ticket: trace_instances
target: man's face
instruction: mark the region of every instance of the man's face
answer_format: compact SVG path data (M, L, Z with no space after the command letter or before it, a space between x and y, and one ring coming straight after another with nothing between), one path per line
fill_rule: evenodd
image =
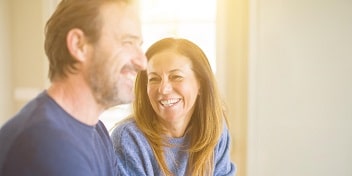
M98 42L93 45L92 56L87 66L87 70L86 79L91 88L97 103L106 108L117 105L131 102L133 98L133 88L136 75L139 70L145 69L147 61L143 51L142 51L140 46L142 42L141 31L141 25L138 14L135 7L131 5L113 3L109 3L101 7L101 15L102 21L101 36Z

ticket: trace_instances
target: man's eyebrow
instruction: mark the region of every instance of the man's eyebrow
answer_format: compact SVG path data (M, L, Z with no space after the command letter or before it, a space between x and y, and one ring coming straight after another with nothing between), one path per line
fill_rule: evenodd
M122 40L130 40L138 42L139 45L141 46L142 45L144 41L142 39L139 35L127 34L122 36Z
M124 39L140 39L140 36L132 34L126 34L121 37Z

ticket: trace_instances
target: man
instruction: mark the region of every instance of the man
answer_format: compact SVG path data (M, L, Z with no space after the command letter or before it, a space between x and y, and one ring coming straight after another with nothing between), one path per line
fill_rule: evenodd
M46 27L45 51L49 60L49 75L52 85L31 101L8 122L0 130L0 176L10 175L15 176L23 175L48 176L102 176L118 175L116 159L108 133L102 122L98 120L98 116L106 109L112 106L130 102L132 98L132 87L136 73L146 67L146 58L140 47L142 41L140 23L135 3L125 0L62 0L54 13L48 21Z

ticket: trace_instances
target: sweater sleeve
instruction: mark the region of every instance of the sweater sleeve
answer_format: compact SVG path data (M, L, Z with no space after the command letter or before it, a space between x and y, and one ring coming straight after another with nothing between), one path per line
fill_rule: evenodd
M229 132L227 128L224 128L223 135L222 133L221 138L216 148L215 155L215 163L214 176L234 176L236 172L236 168L233 162L231 161L230 156L230 137Z
M111 137L114 147L118 162L118 172L123 176L141 176L160 175L158 167L149 144L143 134L138 129L133 122L129 121L129 122L122 124L115 128L111 134Z

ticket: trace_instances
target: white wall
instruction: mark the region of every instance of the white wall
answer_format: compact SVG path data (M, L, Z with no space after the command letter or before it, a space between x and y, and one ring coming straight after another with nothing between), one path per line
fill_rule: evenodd
M11 88L12 84L11 77L11 59L10 34L11 36L10 29L9 10L9 5L7 0L1 0L0 3L0 126L1 126L3 122L7 119L7 117L11 115L12 111L12 105Z
M31 1L19 0L1 0L0 3L0 126L9 119L26 103L44 89L47 83L47 62L44 55L44 24L49 14L48 9L50 10L55 1L56 0L35 0Z
M352 170L352 80L352 1L348 0L252 0L251 5L249 79L249 125L248 176L254 176L352 176Z
M45 74L44 67L45 69L44 47L44 34L42 0L29 1L19 0L11 0L10 3L11 7L12 33L12 47L13 75L14 89L15 109L18 110L26 103L35 96L43 89L45 81Z

